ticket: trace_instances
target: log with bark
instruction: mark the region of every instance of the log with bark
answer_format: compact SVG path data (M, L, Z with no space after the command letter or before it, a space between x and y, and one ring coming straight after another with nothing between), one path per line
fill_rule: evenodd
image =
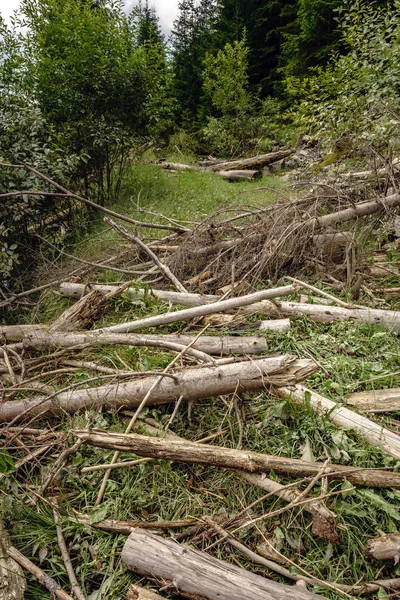
M264 473L272 471L286 476L303 477L313 476L319 474L324 466L322 463L270 455L244 450L240 450L180 440L175 440L164 438L157 438L135 434L121 434L85 429L76 429L72 432L84 443L97 447L123 452L130 452L140 456L182 462L190 464L203 464L243 471L251 473ZM369 487L377 487L400 488L400 474L377 469L357 468L332 464L325 467L324 475L329 479L345 479L357 485ZM310 502L316 500L311 498Z
M380 448L385 452L396 459L400 459L400 436L393 432L333 401L301 385L297 385L293 387L281 387L277 389L278 395L289 398L300 404L307 404L317 413L325 416L337 426L352 429L355 431L368 442Z
M218 172L219 176L232 182L249 181L262 178L262 170L228 170L224 171L222 170Z
M293 150L280 150L278 151L249 158L217 163L208 167L207 170L216 171L230 171L235 170L258 169L262 168L276 161L286 158L292 154L293 154Z
M366 546L366 555L379 561L392 560L397 564L400 559L400 533L391 533L389 534L382 534L375 538L369 540Z
M311 600L319 597L305 590L277 583L201 552L171 540L165 539L143 530L137 529L128 538L123 548L121 557L126 566L131 570L142 575L154 577L170 581L178 592L197 595L208 600L274 600Z
M181 395L187 400L191 400L246 391L259 391L270 385L292 384L305 378L317 370L315 364L312 360L301 360L289 355L284 355L213 366L188 368L174 372L174 377L164 377L153 391L149 404L154 405L175 402ZM21 399L0 403L0 422L9 422L14 419L20 419L28 414L32 416L40 414L57 415L67 412L71 414L86 409L133 407L138 407L159 376L151 376L143 378L79 390L75 389L57 393L53 398L36 397L28 400Z
M391 389L373 390L349 394L346 398L347 403L362 411L374 413L396 411L400 411L400 388Z
M23 345L25 349L44 350L58 348L67 349L71 348L78 349L89 347L113 345L126 345L140 347L152 347L171 348L171 343L183 347L192 344L191 348L208 354L220 356L233 355L251 355L265 353L268 349L265 338L256 336L245 336L241 337L227 336L202 336L198 337L189 335L169 334L152 335L148 334L135 334L105 333L94 331L71 333L67 335L47 332L42 330L36 330L31 335L27 335L23 340Z

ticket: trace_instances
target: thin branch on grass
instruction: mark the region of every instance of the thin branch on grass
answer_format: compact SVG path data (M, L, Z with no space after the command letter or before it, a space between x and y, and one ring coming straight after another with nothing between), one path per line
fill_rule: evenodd
M57 508L53 504L53 513L57 536L58 543L62 557L68 576L71 586L72 591L78 600L86 600L86 597L83 592L79 584L75 575L71 561L65 541L60 524L61 516Z

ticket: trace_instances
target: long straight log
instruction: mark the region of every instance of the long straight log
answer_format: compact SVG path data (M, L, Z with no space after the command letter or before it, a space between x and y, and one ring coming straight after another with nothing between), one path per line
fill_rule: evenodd
M188 368L174 372L174 378L164 378L153 391L150 404L155 405L176 401L182 395L186 400L191 400L245 391L255 391L264 389L268 385L281 385L301 381L317 370L312 360L296 360L294 356L284 355L213 366ZM60 393L53 399L38 397L28 400L16 400L0 403L0 422L9 422L27 411L31 416L39 414L58 415L66 412L71 414L89 408L101 408L137 407L155 383L158 377L152 376L141 379L79 390L74 389Z
M106 333L92 331L75 333L66 335L57 333L53 334L41 330L37 330L23 339L23 344L26 349L44 350L54 348L74 348L78 349L95 346L118 345L126 345L140 347L168 347L168 344L177 344L183 347L192 344L191 348L205 353L220 356L235 355L261 354L267 352L267 343L264 337L252 336L237 337L229 336L200 336L196 340L196 336L167 334L163 335Z
M218 172L219 176L223 178L233 182L242 181L250 181L256 179L262 179L262 170L222 170Z
M166 170L188 171L195 171L199 172L205 170L200 167L181 163L178 163L168 162L165 161L157 164L157 165Z
M0 326L0 342L3 343L15 342L19 341L25 337L25 335L38 331L42 330L46 330L50 327L45 324L29 325L31 324L23 325L10 325Z
M345 320L350 320L368 323L374 325L378 325L395 332L400 331L400 312L378 309L371 309L367 307L364 309L349 309L338 306L329 306L321 304L305 304L300 302L280 301L271 302L263 301L240 310L240 314L257 313L271 315L275 317L283 316L296 317L306 316L314 321L322 323L326 323Z
M327 228L334 225L374 214L383 210L388 210L400 206L400 194L394 194L390 196L379 198L374 201L366 202L355 204L351 207L343 210L311 219L310 224L311 229L320 228Z
M323 463L270 455L253 452L191 442L184 440L174 440L166 438L158 438L133 434L124 434L104 432L96 430L74 429L73 433L84 443L97 447L124 452L130 452L140 456L182 462L190 464L202 464L244 471L251 473L264 473L272 471L286 476L303 477L314 476L321 472ZM400 474L377 469L354 468L346 466L331 464L326 467L324 474L328 479L346 479L355 484L363 486L400 488Z
M265 290L251 294L195 307L167 313L130 322L116 325L103 329L102 332L126 333L134 331L139 329L164 325L178 321L188 320L237 308L249 305L262 300L275 298L295 293L298 289L298 285L291 285L283 287Z
M362 411L375 413L395 411L400 410L400 388L391 389L373 390L349 394L346 398L347 403Z
M300 404L309 404L312 409L316 412L325 416L337 426L353 429L368 442L376 446L380 447L383 451L397 459L400 459L400 436L347 408L340 405L301 385L297 385L293 387L281 387L276 392L281 396L288 397Z
M143 530L138 529L131 533L123 548L121 556L122 560L130 570L143 575L155 577L159 579L171 581L180 592L197 595L208 600L281 600L317 600L318 596L305 590L278 583L254 574L234 565L230 564L171 540L165 539Z
M282 150L249 158L218 163L209 166L207 170L216 171L246 170L247 169L258 169L266 166L274 162L285 158L293 154L293 150Z

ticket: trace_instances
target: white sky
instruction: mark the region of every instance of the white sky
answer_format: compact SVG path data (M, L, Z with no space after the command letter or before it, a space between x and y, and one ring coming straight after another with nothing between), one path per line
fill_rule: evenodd
M158 15L160 19L160 23L165 34L169 34L171 30L173 22L177 15L178 9L177 10L178 0L152 0L148 3L152 6L155 6ZM3 17L4 17L8 20L13 11L19 7L20 0L0 0L0 11ZM123 0L128 10L130 10L137 2L136 0Z

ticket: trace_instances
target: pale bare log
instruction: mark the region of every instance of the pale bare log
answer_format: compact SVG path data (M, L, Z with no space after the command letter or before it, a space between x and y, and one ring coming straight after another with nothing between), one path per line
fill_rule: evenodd
M272 319L270 320L265 320L260 322L259 329L261 331L275 331L283 333L287 333L291 328L291 324L290 319Z
M262 170L222 170L218 172L219 176L223 178L233 182L242 181L250 181L256 179L262 179Z
M249 305L262 300L274 298L295 293L298 289L298 285L292 285L262 291L213 303L180 310L138 320L109 327L102 330L103 332L126 333L139 329L164 325L174 322L187 320L238 308Z
M314 476L319 474L324 465L323 463L263 454L255 452L228 448L191 442L184 440L176 440L165 438L158 438L133 434L122 434L83 429L76 429L72 432L84 443L94 446L124 452L131 452L139 456L182 462L190 464L202 464L209 465L254 473L264 473L272 471L286 476L303 477ZM340 479L345 478L355 484L364 486L400 488L400 474L377 469L354 468L346 466L332 464L325 467L324 475L329 479Z
M144 298L148 296L156 298L167 303L193 307L194 306L199 306L219 300L218 296L207 295L187 293L185 294L171 291L152 289L147 290L141 289L136 289L132 287L126 289L124 293L132 300L136 300ZM63 282L60 286L60 292L63 296L76 298L80 298L86 291L87 287L83 284L68 282ZM115 285L91 284L89 289L94 289L99 290L106 294L111 292L115 289Z
M319 394L301 385L297 385L293 387L281 387L276 392L281 396L288 397L300 404L306 403L319 414L324 415L337 426L353 429L368 442L379 447L388 454L397 459L400 459L400 436L345 407L341 406Z
M391 560L397 564L400 559L400 533L391 533L389 534L383 534L378 537L369 540L366 546L366 552L368 556L380 561Z
M396 411L400 411L400 388L391 389L373 390L349 394L346 398L347 403L362 411L374 413Z
M123 548L121 558L128 568L140 574L172 581L180 592L198 595L209 600L277 600L310 600L319 598L310 592L275 582L251 573L245 570L173 541L162 538L143 530L137 529L130 535Z
M26 580L23 571L18 563L8 555L8 551L11 547L11 543L3 522L0 519L0 600L23 600L26 588Z
M166 170L185 171L195 171L199 172L205 170L200 167L186 164L169 162L163 161L165 162L157 163L159 164L157 165Z
M171 348L170 344L175 344L181 347L189 345L194 340L196 336L167 334L163 335L137 334L103 333L94 331L71 333L66 335L62 334L44 332L40 330L25 337L22 343L26 349L44 350L53 348L74 349L98 346L115 345L126 345L140 347L164 347ZM193 344L192 349L216 356L261 354L267 351L267 343L264 337L252 336L235 337L231 336L200 336ZM279 331L286 330L286 319L285 324L279 327ZM274 323L276 321L266 321L265 323Z
M327 228L337 224L357 219L358 218L368 216L381 211L387 211L400 205L400 194L394 194L390 196L379 198L377 200L355 204L351 207L343 210L311 219L310 224L311 228Z
M207 170L216 171L229 171L234 170L257 169L264 167L274 162L285 158L293 154L293 150L282 150L249 158L218 163L209 166Z
M166 597L159 596L161 595L155 593L140 586L133 584L129 588L127 593L126 600L162 600Z
M151 406L175 401L181 396L190 400L228 394L237 391L255 391L264 389L268 385L284 385L303 380L316 370L315 362L308 360L296 360L294 356L285 355L212 366L188 368L174 372L174 378L164 378L153 392L151 398ZM138 407L157 379L157 375L135 380L80 390L74 389L60 393L52 399L38 397L28 400L14 400L0 404L0 422L9 422L14 419L18 419L22 413L32 415L46 413L50 415L57 415L66 412L71 414L87 408L102 408Z
M2 343L16 342L21 340L28 333L34 332L40 330L49 330L49 325L42 324L32 325L28 324L26 325L10 325L0 326L0 339Z

